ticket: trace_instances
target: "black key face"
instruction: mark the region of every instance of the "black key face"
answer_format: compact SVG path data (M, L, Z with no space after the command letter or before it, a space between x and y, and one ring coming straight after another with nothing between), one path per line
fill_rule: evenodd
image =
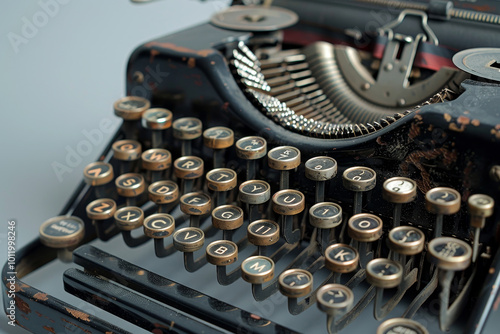
M195 193L195 194L187 196L182 196L181 200L184 204L194 206L201 206L206 204L210 202L210 199L207 195L199 193Z
M337 207L330 204L323 204L325 205L320 205L315 208L312 212L312 215L318 218L330 218L334 217L340 213L340 211Z
M169 151L162 149L151 149L147 151L142 155L143 160L145 160L151 162L164 162L171 161L171 156Z
M139 209L134 207L130 207L128 208L124 208L120 210L115 215L115 217L124 222L132 222L136 221L141 218L142 215L143 217L143 212Z
M304 200L304 198L302 194L298 192L293 192L289 191L291 192L284 192L277 196L277 197L273 198L273 201L280 205L285 206L292 206Z
M251 151L257 151L261 149L267 145L266 141L262 138L258 137L248 137L242 139L237 142L237 146L240 150Z
M456 201L458 198L455 193L444 190L439 190L431 193L429 197L430 197L430 199L436 202L445 203Z
M414 230L413 228L410 228L406 229L401 229L393 233L392 232L393 239L401 243L410 243L418 241L422 239L422 235Z
M193 118L184 118L177 120L174 124L174 128L184 131L189 131L201 128L202 125L200 120Z
M372 179L374 176L374 174L370 171L365 169L359 168L361 169L356 169L349 172L346 176L349 179L355 181L364 181Z
M215 128L207 129L204 134L205 137L216 139L223 139L231 137L233 135L232 131L229 130L221 127L217 127Z
M124 100L118 103L118 108L126 110L130 110L141 109L145 107L146 106L146 102L142 100L138 100L126 99L128 100Z
M269 152L269 156L274 159L276 160L285 161L291 161L295 159L300 156L300 152L298 149L291 147L282 147L284 148L280 148L274 149Z
M332 305L342 303L344 303L348 298L347 294L341 289L332 288L325 291L323 293L320 297L322 299L327 303Z
M182 230L180 230L174 234L175 241L181 244L191 243L195 243L200 241L204 239L204 235L199 231L199 229L190 228L186 228Z
M349 262L353 260L357 257L355 250L349 247L344 246L340 246L329 250L327 256L331 259L335 261L344 263L345 262Z
M255 222L250 225L249 226L249 230L254 234L263 236L270 235L277 232L279 230L278 229L277 225L272 223L268 221L262 221L258 222Z
M66 237L74 235L80 233L84 227L82 222L78 219L74 217L58 217L54 218L52 222L43 226L43 230L39 231L49 237Z
M456 242L450 241L451 242L441 243L436 243L433 248L434 252L439 256L444 258L448 258L459 257L466 255L467 251L467 249L462 245Z
M150 187L151 192L155 193L156 194L166 196L164 195L173 194L177 189L178 191L178 185L175 183L171 181L160 181L155 183L154 183L152 187Z
M177 159L175 163L175 167L179 169L186 170L194 170L199 168L203 165L203 161L200 158L196 157L188 157L190 158L182 159Z
M207 253L215 257L220 256L228 256L236 253L237 249L233 243L229 242L217 242L213 244L212 244L207 247Z
M90 178L100 178L106 175L110 172L112 166L108 164L103 162L96 162L89 168L84 170L85 176L89 177Z
M154 216L154 219L148 219L144 222L145 226L151 230L156 230L161 231L167 229L174 224L175 224L173 217L167 214L158 214Z
M334 168L336 165L336 161L333 159L321 158L317 157L319 158L314 158L310 159L305 163L305 167L310 169L319 171Z
M400 268L392 263L390 262L385 263L381 262L371 267L372 272L376 275L379 276L387 276L396 275L400 273Z
M251 181L247 183L242 187L240 189L241 192L255 195L262 194L269 190L269 185L266 183L261 181L255 180L256 181Z
M352 224L353 228L364 231L378 228L380 225L380 221L374 218L370 217L363 216L358 218L354 220Z
M132 189L137 188L143 183L143 179L142 176L138 175L131 175L133 176L129 176L117 179L117 185L123 188Z
M236 172L230 169L224 169L223 171L219 170L215 170L208 173L207 176L208 179L213 182L219 182L224 183L228 182L237 177Z
M282 280L284 284L290 287L294 287L303 286L309 285L311 282L311 278L310 276L300 272L294 272L286 275Z
M257 257L259 258L254 258L244 262L242 265L242 270L250 274L256 275L257 274L261 274L269 271L273 269L273 263L270 261L262 257Z
M226 207L219 208L215 208L212 213L213 216L220 220L225 221L233 221L243 216L243 212L241 208L225 206Z
M101 214L103 215L111 213L114 209L116 205L114 201L110 199L102 199L104 200L99 200L92 202L96 204L94 204L89 206L87 210L91 213L94 214Z

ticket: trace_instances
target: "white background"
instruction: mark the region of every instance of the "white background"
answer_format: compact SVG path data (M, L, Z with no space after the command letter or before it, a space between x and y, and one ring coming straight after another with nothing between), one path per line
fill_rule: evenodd
M95 160L119 124L113 113L112 103L125 94L125 71L128 58L135 47L146 41L208 20L212 14L226 7L228 1L163 0L147 4L133 4L128 0L98 1L55 0L27 1L11 0L3 1L0 13L0 59L1 107L0 134L1 162L0 211L2 218L0 226L0 262L2 267L6 260L7 250L6 240L8 220L16 220L16 244L19 249L38 235L38 228L45 220L58 214L81 181L83 168L89 163ZM112 124L112 131L104 134L103 140L97 145L93 145L89 153L69 172L62 175L62 182L53 170L54 161L65 164L68 146L74 150L85 138L82 131L97 130L102 119L108 119ZM0 316L0 333L25 333L6 325L6 319ZM42 3L58 4L44 9ZM35 30L28 30L30 24L34 25ZM10 42L14 38L22 44ZM60 282L62 277L53 277Z

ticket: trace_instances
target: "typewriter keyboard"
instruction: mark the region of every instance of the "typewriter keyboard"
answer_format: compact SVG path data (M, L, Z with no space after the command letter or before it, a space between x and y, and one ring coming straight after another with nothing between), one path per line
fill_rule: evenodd
M41 241L48 247L56 249L61 260L74 262L64 274L64 286L66 291L154 333L175 332L310 333L363 332L369 327L373 333L434 333L463 325L458 318L466 306L476 272L475 265L484 250L479 241L481 230L493 212L493 198L477 193L468 199L468 219L474 233L469 240L443 232L443 218L458 213L461 205L460 193L448 187L434 188L419 196L417 183L404 175L383 179L368 165L354 161L349 167L338 165L334 154L303 159L303 153L291 143L282 146L270 145L260 136L239 137L231 128L220 126L206 128L197 117L176 117L175 111L151 107L150 102L138 97L125 97L114 104L115 114L124 120L121 130L100 160L87 166L84 172L85 187L68 215L48 219L40 228ZM402 214L406 205L417 200L425 202L425 209L434 216L430 229L407 222ZM365 210L365 204L375 197L381 197L394 208L390 218ZM338 198L333 188L348 191L348 198Z

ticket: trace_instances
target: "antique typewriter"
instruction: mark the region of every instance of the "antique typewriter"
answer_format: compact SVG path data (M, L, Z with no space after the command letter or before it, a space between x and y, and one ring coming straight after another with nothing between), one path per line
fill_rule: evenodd
M500 273L499 239L500 161L500 17L499 1L277 0L272 3L237 1L206 23L144 43L131 54L126 72L126 96L113 103L114 113L124 121L105 151L84 170L83 181L62 212L40 225L40 237L17 253L17 266L3 266L3 301L7 318L15 307L15 323L33 333L413 333L498 333ZM37 288L36 277L64 280L64 290L53 296ZM158 73L169 72L168 80L156 80ZM88 305L102 310L91 314Z

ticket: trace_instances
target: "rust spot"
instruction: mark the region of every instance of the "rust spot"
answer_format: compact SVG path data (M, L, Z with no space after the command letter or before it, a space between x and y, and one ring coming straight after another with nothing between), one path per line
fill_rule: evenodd
M250 317L253 319L257 320L261 320L261 317L255 314L251 314Z
M459 132L463 132L465 129L465 125L463 124L462 123L460 127L459 127L454 123L450 123L449 125L449 129L453 131Z
M376 140L377 144L378 144L382 146L386 146L388 144L385 142L383 142L381 137L379 135L379 138L378 136Z
M145 271L143 270L139 270L137 273L137 275L141 276L145 275Z
M196 62L195 58L191 57L190 57L187 62L188 67L190 68L194 68L196 66Z
M497 124L495 127L496 130L500 130L500 124Z
M172 43L166 43L153 41L146 44L144 46L148 48L151 47L159 47L167 49L170 49L179 52L196 54L202 57L206 57L209 55L214 53L215 51L211 49L200 50L196 50L180 46L178 46Z
M83 312L76 310L68 308L65 308L67 312L71 314L74 317L81 320L85 321L90 322L89 315Z
M449 114L445 113L444 115L444 119L448 122L452 119L452 116Z
M500 139L500 131L493 129L491 129L490 133L496 137L498 139Z
M14 288L15 292L23 291L23 292L25 291L24 288L29 288L30 286L23 283L21 282L19 282L14 284Z
M489 274L493 275L495 273L495 269L493 267L489 269Z
M211 61L210 63L211 65L215 65L216 64L215 61Z
M500 303L500 294L495 301L494 306L493 304L493 308L496 312L498 310Z
M466 125L470 124L470 118L469 118L465 116L459 116L457 120L458 123L461 124Z
M35 299L44 301L48 300L47 294L40 292L37 293L33 296Z
M155 57L161 53L157 50L151 50L150 53L150 58L149 62L152 63L153 63Z
M42 314L40 312L36 311L35 310L36 315L39 315L37 316L42 317Z
M46 326L43 326L43 330L44 329L50 332L55 334L56 333L54 329L54 328Z
M475 126L479 126L480 125L480 121L476 119L473 119L471 122L471 124Z
M17 309L26 314L29 314L31 311L30 306L23 300L17 296L16 295L15 300Z

